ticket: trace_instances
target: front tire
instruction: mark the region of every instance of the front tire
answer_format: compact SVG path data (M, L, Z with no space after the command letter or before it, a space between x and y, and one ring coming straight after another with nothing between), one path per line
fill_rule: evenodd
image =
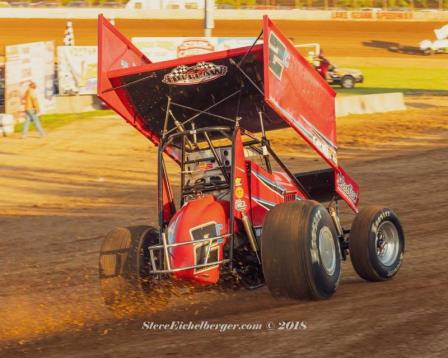
M349 241L349 250L353 267L360 277L369 281L384 281L389 279L395 275L401 266L403 259L405 243L405 239L402 226L398 217L391 209L379 207L368 207L361 210L356 216L352 226Z
M339 244L333 222L326 209L315 201L294 201L277 205L267 215L263 224L261 252L263 271L266 283L270 291L274 296L301 299L327 299L333 295L339 283L341 272L341 258Z

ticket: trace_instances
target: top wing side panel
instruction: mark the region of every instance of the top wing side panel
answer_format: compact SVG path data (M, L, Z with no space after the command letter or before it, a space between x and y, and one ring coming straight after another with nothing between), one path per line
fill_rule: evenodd
M264 52L264 88L265 100L289 126L293 128L333 167L337 168L335 108L335 92L308 62L300 54L291 43L269 19L266 15L263 20Z
M103 100L106 104L119 114L128 122L135 127L155 144L159 143L159 137L144 126L139 114L135 112L132 105L128 102L122 99L114 88L108 75L109 72L120 69L135 67L151 63L152 62L124 36L101 14L98 19L98 82L97 93L99 98Z
M338 163L336 137L335 99L336 93L319 74L295 48L292 44L270 20L266 15L263 19L263 47L264 99L273 110L291 127L334 169L335 191L349 206L353 211L358 212L359 196L359 186L345 171Z

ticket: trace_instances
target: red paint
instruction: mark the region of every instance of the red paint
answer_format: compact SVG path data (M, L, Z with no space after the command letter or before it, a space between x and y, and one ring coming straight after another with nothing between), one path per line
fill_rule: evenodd
M142 121L129 103L120 98L116 90L108 91L116 85L111 82L109 76L109 72L122 68L126 64L131 67L150 63L152 62L125 37L101 14L98 19L98 83L97 87L98 97L106 103L111 108L125 119L129 123L135 127L157 145L159 141L155 135L143 127Z
M304 199L306 198L304 194L300 192L295 183L284 173L275 171L271 174L254 162L249 161L250 173L251 212L252 220L254 226L262 226L266 215L270 209L269 204L276 205L288 200L284 198Z
M191 266L196 264L195 257L195 246L193 240L192 231L202 226L213 223L222 226L217 235L224 235L229 233L229 203L224 201L220 201L210 194L190 201L185 204L172 218L168 227L168 243L191 242L191 244L171 248L170 251L172 269ZM198 282L211 284L216 283L219 279L219 266L215 266L205 269L191 269L174 273L174 277L180 279L193 280ZM221 244L215 244L218 250L218 257L219 261L223 259L223 247L228 240L226 237Z

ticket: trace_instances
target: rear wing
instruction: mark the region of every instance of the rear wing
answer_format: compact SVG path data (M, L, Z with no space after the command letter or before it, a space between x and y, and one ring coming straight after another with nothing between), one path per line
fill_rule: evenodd
M188 129L194 116L195 128L220 125L238 122L240 127L247 131L258 132L262 130L259 113L264 117L264 130L292 127L334 170L335 191L356 212L359 200L359 187L338 164L336 143L335 92L317 72L300 54L293 45L267 17L263 18L263 43L247 47L185 57L167 61L153 63L100 14L98 40L98 96L126 120L156 145L160 143L162 131L176 131L175 124L171 122L168 127L164 129L164 119L171 116ZM175 158L173 152L167 153Z

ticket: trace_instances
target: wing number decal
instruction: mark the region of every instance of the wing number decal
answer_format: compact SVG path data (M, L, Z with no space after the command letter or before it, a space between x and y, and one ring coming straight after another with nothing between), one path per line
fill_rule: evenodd
M287 67L289 58L289 54L286 47L274 33L270 31L269 38L269 67L270 71L274 74L277 79L281 80L283 73L285 67Z

